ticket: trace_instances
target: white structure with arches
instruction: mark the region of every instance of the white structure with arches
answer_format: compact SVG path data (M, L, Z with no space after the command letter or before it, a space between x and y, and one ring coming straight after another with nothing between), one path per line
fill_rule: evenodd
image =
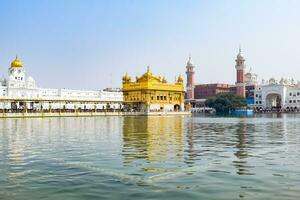
M283 109L300 109L300 82L296 82L292 79L285 79L283 78L279 81L273 78L272 77L269 81L265 81L263 80L261 84L259 84L255 87L254 96L254 106L258 109L270 109L274 108Z
M0 79L0 111L21 110L31 111L48 110L94 110L119 109L123 108L123 95L121 89L92 90L88 91L84 90L56 89L41 88L37 86L35 80L31 77L26 77L25 69L21 61L16 57L11 63L8 72L8 77Z

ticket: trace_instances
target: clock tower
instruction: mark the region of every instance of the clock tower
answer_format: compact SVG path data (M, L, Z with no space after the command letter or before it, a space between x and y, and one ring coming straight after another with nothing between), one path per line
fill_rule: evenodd
M194 99L194 86L195 88L194 77L195 72L194 70L194 66L191 61L191 57L189 57L189 59L187 63L186 70L187 79L186 88L186 98L189 99Z
M243 58L241 48L239 48L239 52L235 61L236 63L235 67L236 69L236 94L240 96L245 98L245 67L245 59Z

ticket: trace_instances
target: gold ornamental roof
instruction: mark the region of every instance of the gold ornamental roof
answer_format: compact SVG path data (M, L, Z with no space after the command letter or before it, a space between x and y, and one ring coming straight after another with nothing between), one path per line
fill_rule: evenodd
M145 72L142 76L138 77L137 78L136 82L144 82L148 81L155 82L162 82L161 78L159 75L158 77L153 75L150 70L148 66L147 69L146 74Z
M147 71L142 75L138 77L136 77L136 81L132 81L128 78L128 74L123 75L123 86L122 88L123 92L133 91L148 90L152 90L169 91L184 92L183 79L181 75L176 79L174 84L169 84L165 78L166 77L157 76L153 75L149 68L150 67L147 67Z

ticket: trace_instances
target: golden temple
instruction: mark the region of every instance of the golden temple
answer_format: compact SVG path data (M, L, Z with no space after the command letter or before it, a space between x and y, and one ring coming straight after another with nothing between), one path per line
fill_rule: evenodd
M125 105L128 109L132 109L138 111L152 112L155 111L184 111L184 90L183 79L180 74L173 84L168 83L166 79L163 77L153 75L148 66L146 73L139 77L136 77L136 81L132 81L131 77L126 73L123 77L123 87L122 87Z

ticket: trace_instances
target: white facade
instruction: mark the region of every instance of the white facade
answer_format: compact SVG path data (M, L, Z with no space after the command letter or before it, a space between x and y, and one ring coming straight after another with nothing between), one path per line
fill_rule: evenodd
M254 98L254 104L256 108L261 109L270 109L274 108L289 109L300 109L300 84L298 81L297 83L292 79L283 79L283 78L279 81L273 78L272 78L268 81L264 81L260 84L255 87Z
M244 75L245 82L246 86L247 86L257 85L258 81L257 83L257 76L258 78L257 74L252 71L252 68L250 68L249 72Z
M57 89L41 88L37 86L35 81L30 75L27 79L26 75L25 70L20 60L17 57L11 64L8 73L8 77L0 79L0 109L11 109L11 102L15 102L18 108L19 104L18 101L26 101L28 104L31 100L31 109L78 109L101 109L110 108L121 109L123 100L123 95L121 89L93 90L79 90L61 89ZM28 106L25 107L29 108Z
M172 104L165 104L162 108L160 104L150 104L149 107L149 111L159 111L164 110L162 111L169 112L174 111L174 105ZM180 106L180 110L177 111L184 111L184 104L183 102Z

